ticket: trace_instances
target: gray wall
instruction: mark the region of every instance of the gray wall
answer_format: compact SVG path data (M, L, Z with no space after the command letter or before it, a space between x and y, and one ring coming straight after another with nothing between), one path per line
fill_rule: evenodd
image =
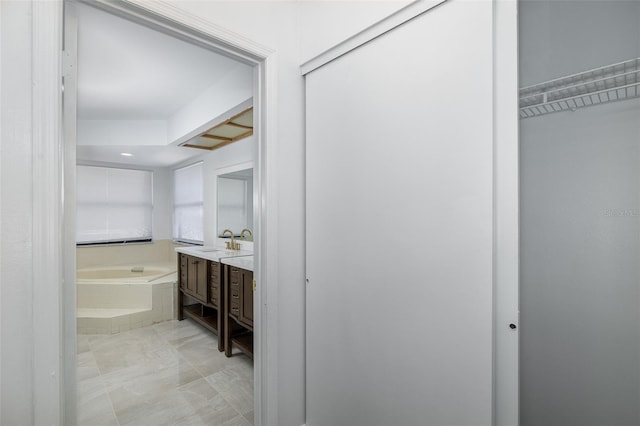
M521 425L628 425L640 423L640 368L640 317L639 313L640 289L640 173L640 100L633 100L521 121ZM616 2L520 2L520 68L521 86L640 56L640 2Z
M521 87L608 64L638 57L640 49L640 1L596 0L519 0L519 11L520 83Z

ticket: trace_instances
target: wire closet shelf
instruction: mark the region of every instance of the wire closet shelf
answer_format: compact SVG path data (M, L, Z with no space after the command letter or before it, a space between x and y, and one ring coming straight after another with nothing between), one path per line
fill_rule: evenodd
M640 97L640 57L622 62L578 73L520 89L519 114L521 118L528 118L551 113L577 109L605 103Z

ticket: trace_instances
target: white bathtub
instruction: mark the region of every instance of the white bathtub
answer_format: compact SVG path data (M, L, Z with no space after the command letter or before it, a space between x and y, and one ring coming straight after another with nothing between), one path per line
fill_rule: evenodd
M78 334L112 334L144 326L174 318L174 296L176 289L176 265L172 262L159 264L85 268L77 271L77 318Z

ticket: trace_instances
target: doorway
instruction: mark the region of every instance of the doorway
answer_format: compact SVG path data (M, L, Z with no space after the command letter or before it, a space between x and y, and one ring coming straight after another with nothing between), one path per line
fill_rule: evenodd
M189 17L183 16L179 19L160 18L149 11L132 5L114 4L107 2L92 2L91 4L111 14L121 16L143 27L148 27L175 38L182 40L253 67L252 78L255 89L254 97L255 174L256 199L264 200L267 195L266 185L267 162L264 152L268 138L264 131L266 120L266 106L269 100L264 94L268 67L265 63L269 53L252 46L247 48L246 42L230 39L226 35L222 42L221 30L213 26L204 32L191 29ZM266 221L263 213L264 203L255 203L255 229L253 229L255 258L255 277L260 284L255 294L255 345L255 388L254 392L255 408L255 424L261 423L263 401L261 389L266 382L263 378L266 374L262 348L266 338L265 329L266 319L262 314L262 296L266 291L266 278L264 266L267 256L263 249L266 245L264 234ZM77 151L74 132L69 131L76 126L72 121L76 114L69 114L69 108L75 108L75 103L70 101L73 90L73 79L69 77L69 68L65 67L65 138L65 203L68 208L74 199L76 178L75 167ZM68 397L74 399L74 389L76 361L71 349L75 352L75 323L76 287L67 286L64 290L65 330L65 339L67 351L65 358L66 388ZM65 282L75 283L75 242L76 216L68 213L65 217L64 266ZM68 48L73 44L67 34L65 52L68 62L73 67L72 51ZM66 418L74 418L76 414L73 401L67 401ZM81 2L69 2L65 4L68 10L75 6L88 7Z

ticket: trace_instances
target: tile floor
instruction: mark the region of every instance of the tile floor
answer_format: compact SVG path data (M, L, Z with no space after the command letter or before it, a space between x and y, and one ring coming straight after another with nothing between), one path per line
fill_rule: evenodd
M253 362L240 352L228 358L217 350L217 337L189 319L182 321L170 321L113 335L78 335L78 422L79 426L124 425L146 426L173 425L249 426L253 424Z

